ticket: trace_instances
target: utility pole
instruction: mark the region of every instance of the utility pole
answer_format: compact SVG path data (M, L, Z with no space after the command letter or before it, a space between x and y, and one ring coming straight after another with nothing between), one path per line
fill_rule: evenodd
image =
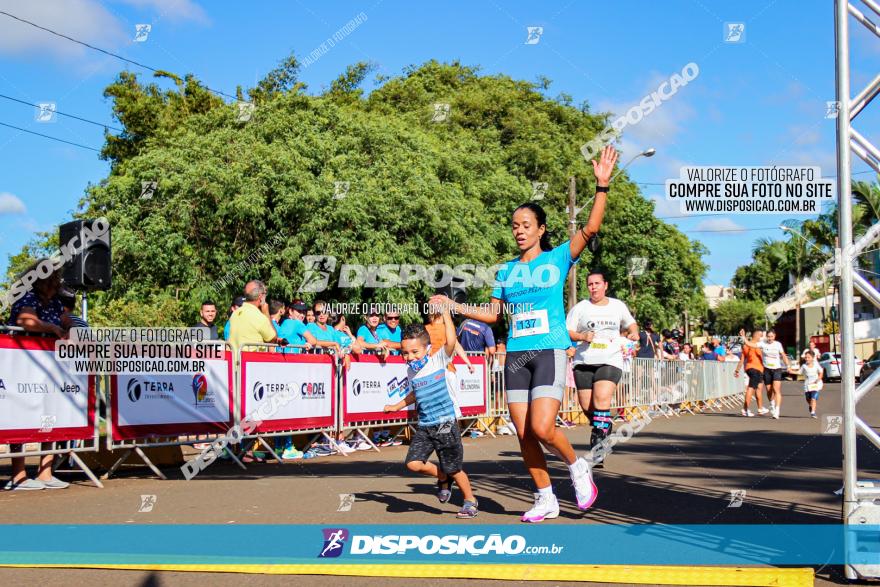
M569 201L568 205L569 219L569 239L573 239L577 230L576 219L577 214L576 201L576 181L574 176L569 177ZM570 270L568 278L569 282L568 311L577 304L577 265L574 265Z
M685 342L690 342L689 327L689 320L688 311L686 307L684 310L684 324L685 338Z

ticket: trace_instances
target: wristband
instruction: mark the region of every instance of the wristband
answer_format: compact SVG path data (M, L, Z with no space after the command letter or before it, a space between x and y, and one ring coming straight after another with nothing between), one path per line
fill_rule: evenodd
M597 186L595 191L598 193L600 192L607 193L609 192L609 186Z

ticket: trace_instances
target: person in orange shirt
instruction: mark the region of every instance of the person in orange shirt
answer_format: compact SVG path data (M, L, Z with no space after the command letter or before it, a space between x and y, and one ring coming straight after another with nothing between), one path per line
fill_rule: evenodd
M431 312L428 316L428 323L424 326L430 337L430 355L434 354L444 347L446 340L445 328L442 314L438 312ZM462 358L467 365L470 373L474 373L475 369L471 363L470 359L457 340L454 352L454 354ZM454 372L456 371L451 361L448 366L449 371Z
M748 378L748 382L743 407L741 414L748 417L753 417L755 414L748 409L753 395L757 394L757 401L759 405L759 412L762 408L760 398L760 387L763 383L763 361L762 352L758 344L761 340L763 336L763 330L757 329L752 332L750 343L748 342L742 346L742 355L733 376L738 377L741 369L745 364L745 373Z

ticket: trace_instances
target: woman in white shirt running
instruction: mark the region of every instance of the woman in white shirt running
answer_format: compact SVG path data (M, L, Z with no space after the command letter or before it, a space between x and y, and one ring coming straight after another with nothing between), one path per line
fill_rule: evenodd
M587 286L591 297L576 304L568 313L566 324L572 341L578 344L573 361L574 376L580 405L591 423L590 447L596 461L601 461L604 451L593 450L612 432L611 403L623 370L623 349L627 340L638 341L638 325L624 303L618 299L606 297L608 283L602 272L591 272L587 279ZM627 331L626 339L619 335L622 329Z

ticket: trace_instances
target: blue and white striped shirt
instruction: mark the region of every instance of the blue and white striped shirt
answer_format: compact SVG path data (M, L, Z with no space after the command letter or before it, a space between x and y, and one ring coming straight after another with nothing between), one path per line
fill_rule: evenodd
M442 347L438 352L431 356L426 365L416 373L410 367L407 374L409 381L410 390L415 393L416 405L420 427L434 426L457 419L455 402L454 397L455 391L449 388L447 376L447 367L452 359Z

